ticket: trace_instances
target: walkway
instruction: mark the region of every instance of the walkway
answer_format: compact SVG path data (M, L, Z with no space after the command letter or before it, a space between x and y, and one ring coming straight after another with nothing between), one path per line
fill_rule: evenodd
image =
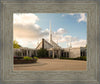
M85 64L87 64L86 61L72 60L57 59L39 59L37 63L31 64L15 64L14 66L14 70L26 70L39 71L43 71L58 70L80 70L78 71L82 70L86 70L87 65Z

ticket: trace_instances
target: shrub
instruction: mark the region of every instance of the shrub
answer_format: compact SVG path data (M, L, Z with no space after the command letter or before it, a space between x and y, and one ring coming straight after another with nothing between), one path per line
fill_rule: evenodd
M78 58L74 58L74 60L81 60L80 57L76 57Z
M68 58L62 57L59 58L62 59L66 59Z
M24 60L32 60L32 57L26 56L25 55Z
M86 62L87 58L86 56L81 56L80 58L81 60L85 60Z
M82 57L72 58L60 57L60 59L64 59L75 60L85 60L86 62L87 58L86 60L86 56L80 56Z
M38 60L38 57L34 57L32 58Z
M85 60L86 62L86 59L87 61L86 56L83 56L79 57L73 59L75 60Z
M13 56L15 57L13 58L19 60L24 58L21 56Z

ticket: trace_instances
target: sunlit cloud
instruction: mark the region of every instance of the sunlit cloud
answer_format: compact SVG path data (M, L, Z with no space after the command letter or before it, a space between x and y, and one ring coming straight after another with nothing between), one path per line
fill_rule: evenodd
M13 22L14 20L14 24L23 24L21 25L30 24L35 24L37 20L38 22L39 20L39 19L35 14L31 13L24 13L20 14L18 13L17 15L17 13L13 15L14 17Z
M41 27L37 24L35 23L40 19L34 14L29 14L31 13L27 14L14 14L14 22L13 26L14 30L14 40L17 40L19 43L20 44L25 47L25 44L28 48L28 45L34 43L32 41L38 42L36 41L43 37L47 36L49 33L48 34L48 29L42 30L42 28L39 28Z
M81 21L86 22L87 22L87 18L85 14L86 13L81 13L80 16L80 18L78 18L78 22L83 22Z

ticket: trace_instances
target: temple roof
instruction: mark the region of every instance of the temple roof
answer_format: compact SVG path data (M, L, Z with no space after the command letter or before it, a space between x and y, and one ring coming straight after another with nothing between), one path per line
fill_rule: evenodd
M59 49L62 48L53 41L50 41L50 43L44 39L42 39L42 40L36 48L37 49L44 48L45 49L49 49L53 48L55 49Z

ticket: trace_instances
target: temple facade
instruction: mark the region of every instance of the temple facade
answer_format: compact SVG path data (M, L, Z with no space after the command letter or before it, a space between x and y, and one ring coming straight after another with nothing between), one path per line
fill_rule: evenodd
M77 47L79 48L71 48L57 49L53 48L47 49L49 57L52 58L58 58L62 57L71 58L76 58L82 56L86 56L86 48L82 47ZM37 51L38 49L22 48L17 49L15 48L14 48L14 56L28 56L32 57L37 56ZM47 48L47 47L46 46L46 48Z

